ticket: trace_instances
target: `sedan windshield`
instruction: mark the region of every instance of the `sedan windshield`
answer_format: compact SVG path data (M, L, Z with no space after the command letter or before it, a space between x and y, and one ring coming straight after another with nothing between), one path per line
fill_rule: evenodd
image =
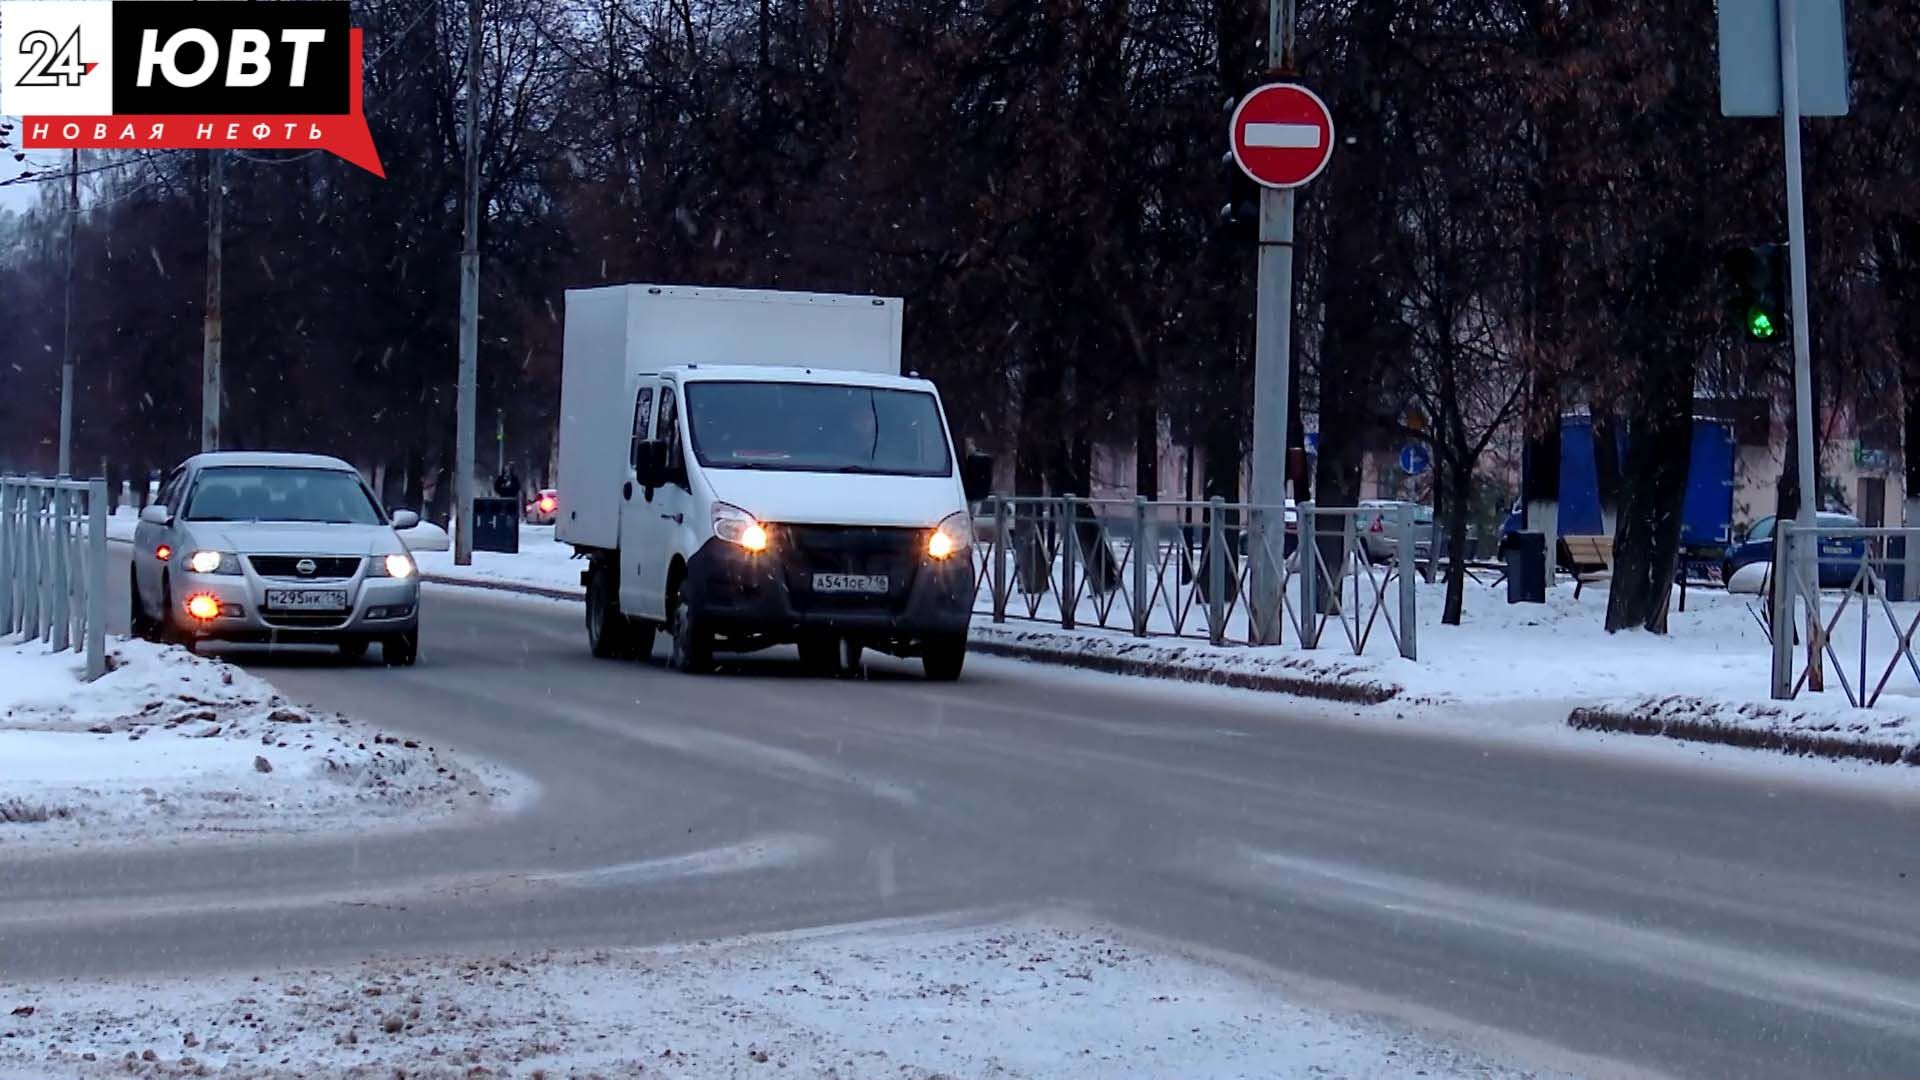
M319 522L372 525L382 523L381 513L356 474L339 470L274 467L219 467L202 471L194 483L184 515L189 521L240 521Z
M952 473L947 437L936 399L927 392L854 386L769 382L700 382L691 383L686 391L694 453L704 467L788 471L863 473L915 476L946 476Z

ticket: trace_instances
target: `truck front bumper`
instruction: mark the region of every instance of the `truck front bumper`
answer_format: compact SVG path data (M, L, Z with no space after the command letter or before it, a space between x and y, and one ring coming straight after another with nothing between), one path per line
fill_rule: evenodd
M770 526L771 541L767 550L754 554L726 541L711 539L691 557L681 592L702 624L712 633L754 645L793 642L812 635L831 634L887 651L909 654L928 639L965 635L970 621L975 581L969 552L964 549L941 561L924 554L926 530ZM850 574L886 578L886 591L869 593L823 592L814 589L815 574Z

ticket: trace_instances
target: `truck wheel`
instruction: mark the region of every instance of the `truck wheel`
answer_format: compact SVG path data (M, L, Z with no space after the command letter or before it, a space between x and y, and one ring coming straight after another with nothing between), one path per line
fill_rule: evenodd
M632 657L635 653L631 624L620 610L618 603L617 577L599 562L590 574L586 607L586 621L591 654L597 658L624 659ZM650 634L646 649L652 648Z
M129 632L132 637L150 641L156 640L158 636L157 625L146 613L139 594L137 575L130 566L130 625Z
M672 631L671 667L684 673L702 674L712 671L712 638L699 623L688 602L683 599L675 607Z
M931 639L925 644L922 659L925 676L933 681L953 681L958 679L963 669L966 653L966 638L962 634Z

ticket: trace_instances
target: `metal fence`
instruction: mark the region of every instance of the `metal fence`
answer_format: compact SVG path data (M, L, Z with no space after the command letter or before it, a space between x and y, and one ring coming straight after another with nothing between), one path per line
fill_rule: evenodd
M1792 700L1809 687L1822 690L1828 672L1836 678L1850 705L1872 708L1904 668L1915 680L1901 689L1920 693L1920 661L1913 646L1920 627L1920 605L1912 602L1920 585L1920 528L1816 527L1808 530L1782 519L1776 533L1767 625L1772 641L1772 697Z
M19 634L26 640L42 640L56 651L85 648L87 679L92 680L105 673L105 636L107 581L106 525L109 506L105 480L79 481L0 477L0 636Z
M1259 506L1243 503L1093 499L1067 496L1039 498L989 497L976 520L976 610L1001 624L1011 619L1120 630L1138 637L1188 637L1220 644L1280 644L1289 634L1305 649L1319 648L1332 631L1357 655L1384 635L1404 658L1417 659L1416 549L1413 513L1399 509ZM1381 534L1369 533L1373 519L1384 514L1388 524ZM1302 535L1319 537L1317 543L1299 544Z

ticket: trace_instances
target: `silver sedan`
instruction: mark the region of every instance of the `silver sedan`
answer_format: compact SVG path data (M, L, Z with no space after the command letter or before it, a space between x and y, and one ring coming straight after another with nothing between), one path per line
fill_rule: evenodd
M222 452L198 455L179 465L162 483L156 501L143 510L133 540L131 617L135 634L192 645L203 640L335 644L347 656L360 657L376 641L387 665L412 665L418 653L419 588L414 563L395 530L418 524L417 514L403 510L388 515L352 465L335 458L314 455Z

